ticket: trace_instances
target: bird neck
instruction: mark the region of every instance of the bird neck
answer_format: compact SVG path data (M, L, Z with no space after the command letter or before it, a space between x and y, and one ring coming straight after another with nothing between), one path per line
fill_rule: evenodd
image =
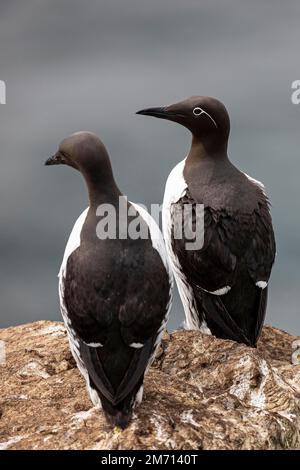
M121 193L114 179L112 172L109 172L103 175L103 170L100 172L82 172L87 185L88 190L89 202L91 208L97 208L100 204L109 203L114 204L118 199Z
M212 160L219 161L228 160L227 149L227 141L223 143L217 143L217 144L213 142L210 144L206 142L193 135L192 140L191 146L187 158L187 165L192 166L197 165L199 162Z

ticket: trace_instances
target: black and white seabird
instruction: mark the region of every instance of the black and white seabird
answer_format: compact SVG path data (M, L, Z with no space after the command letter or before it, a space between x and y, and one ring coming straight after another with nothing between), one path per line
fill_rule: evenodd
M275 241L268 201L263 184L237 169L230 161L227 154L227 147L230 129L230 120L225 106L214 98L197 96L166 107L144 109L136 113L169 120L181 124L192 133L192 143L188 156L172 170L167 180L163 206L163 228L167 249L185 311L187 329L200 329L219 337L236 341L255 346L261 331L266 312L268 283L275 257ZM195 204L204 204L204 245L198 249L186 249L187 238L174 237L174 226L185 223L177 219L179 213L182 220L182 209L188 205L192 208L189 223L195 229Z
M144 374L153 360L167 321L171 304L172 276L160 229L146 210L138 205L130 202L123 196L115 182L108 154L103 144L96 135L86 132L79 132L63 140L56 154L47 160L46 165L65 164L79 170L86 181L89 197L89 206L80 216L75 224L68 241L59 274L59 291L61 312L67 329L71 351L79 369L86 381L92 402L96 405L101 404L106 417L111 424L124 428L129 424L134 407L142 400ZM116 237L98 238L97 225L101 219L96 209L109 203L116 211ZM140 227L141 238L132 239L129 234L131 222ZM120 215L119 199L124 201L129 213Z

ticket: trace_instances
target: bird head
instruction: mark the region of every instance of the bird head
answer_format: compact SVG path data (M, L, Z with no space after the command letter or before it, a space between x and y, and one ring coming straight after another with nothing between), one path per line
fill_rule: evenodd
M90 170L99 168L102 159L103 160L108 159L108 154L101 140L94 134L90 132L77 132L66 138L60 143L58 151L52 156L46 160L45 165L57 165L62 164L70 166L80 171L90 169Z
M194 96L187 99L171 105L163 107L156 107L139 110L136 114L155 117L175 122L184 126L193 134L193 136L204 143L207 142L223 143L227 142L230 130L230 122L228 113L225 107L221 102L214 98L203 96Z

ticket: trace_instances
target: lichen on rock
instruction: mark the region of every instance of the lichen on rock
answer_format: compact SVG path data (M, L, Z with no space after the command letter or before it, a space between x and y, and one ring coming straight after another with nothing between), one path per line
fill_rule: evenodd
M165 335L157 358L146 377L144 399L136 412L132 423L125 431L117 432L107 424L100 409L92 406L85 388L85 384L70 354L65 329L62 323L43 321L0 330L1 355L0 372L0 449L230 449L277 449L300 448L299 424L300 420L300 365L297 361L295 353L299 348L299 338L272 327L264 327L257 350L231 341L222 340L194 331L178 331Z

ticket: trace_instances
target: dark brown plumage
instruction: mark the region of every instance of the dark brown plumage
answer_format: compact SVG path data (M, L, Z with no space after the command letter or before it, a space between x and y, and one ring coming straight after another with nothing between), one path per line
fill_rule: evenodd
M89 207L76 222L68 243L59 276L61 309L69 336L71 350L79 368L85 379L92 401L96 404L101 403L105 416L110 423L125 428L130 422L134 407L141 399L144 374L153 359L166 323L171 303L171 293L172 281L161 234L157 226L150 229L149 224L150 215L125 199L116 184L107 152L101 141L92 133L77 133L63 141L58 152L47 161L47 165L66 164L80 171L85 178L89 195ZM98 238L97 227L104 216L97 213L98 209L103 203L115 209L115 219L110 221L116 224L116 238ZM130 224L134 221L138 222L141 233L148 234L147 238L132 239L129 233ZM123 201L128 212L120 216L120 197ZM153 239L151 230L155 230L155 235L158 245Z
M261 330L266 312L268 283L275 256L275 242L268 200L264 192L263 186L240 171L230 162L227 153L227 146L230 128L229 116L224 105L217 100L207 97L193 97L179 103L163 108L150 108L137 113L170 120L183 125L192 132L192 145L186 159L174 168L167 181L164 203L164 234L187 318L187 326L191 328L201 328L205 323L212 333L219 337L231 339L255 346ZM204 205L204 245L200 248L187 251L186 244L191 241L185 235L179 239L174 236L174 228L179 222L183 225L188 221L179 219L177 214L182 214L184 206L188 205L193 208L190 222L195 232L195 209L197 204Z

